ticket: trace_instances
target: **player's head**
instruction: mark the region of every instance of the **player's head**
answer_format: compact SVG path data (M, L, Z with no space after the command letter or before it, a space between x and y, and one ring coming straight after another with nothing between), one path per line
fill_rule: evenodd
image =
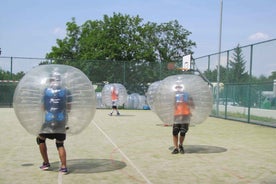
M116 92L117 90L116 91L116 86L113 84L112 83L111 90L112 91Z
M51 73L49 78L50 86L55 88L56 87L62 86L61 85L61 77L60 73L56 72L52 72L54 73Z
M184 85L182 84L177 84L173 86L173 90L176 91L184 91Z

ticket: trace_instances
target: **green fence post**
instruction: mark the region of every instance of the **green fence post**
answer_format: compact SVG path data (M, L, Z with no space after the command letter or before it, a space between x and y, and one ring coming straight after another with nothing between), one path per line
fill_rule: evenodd
M10 80L13 80L13 73L12 75L13 69L13 57L11 57L10 68Z
M206 70L210 71L210 55L208 55L208 69Z
M124 62L123 69L123 83L125 86L125 79L126 73L125 75L126 67L126 61L122 61Z
M249 99L248 102L249 100L248 105L248 118L247 120L249 124L250 120L250 114L251 106L250 108L251 104L250 106L251 100L251 89L252 91L251 86L252 79L251 81L252 77L252 68L253 52L253 45L251 45L250 48L250 69L249 74L250 72L249 79L249 83L248 98Z

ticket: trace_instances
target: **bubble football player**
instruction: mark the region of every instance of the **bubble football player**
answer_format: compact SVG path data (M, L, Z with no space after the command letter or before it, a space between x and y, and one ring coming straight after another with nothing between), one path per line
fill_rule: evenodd
M112 116L113 112L116 111L117 115L121 115L120 114L118 110L118 106L117 108L118 104L119 93L118 91L114 85L112 85L111 88L111 92L112 108L111 113L108 115Z
M194 105L192 97L188 93L184 91L184 85L176 85L174 88L175 92L175 96L174 115L174 123L172 127L174 149L171 154L178 154L179 152L184 155L183 141L184 143L185 136L189 128L190 119L191 115L191 108L194 108Z
M56 72L51 74L49 81L49 86L44 90L43 99L42 98L43 104L43 109L45 113L45 119L40 132L37 138L37 143L39 146L40 151L43 161L43 165L39 168L43 170L48 170L50 167L48 156L46 143L46 139L56 139L56 145L61 163L59 171L63 174L67 174L68 170L66 164L66 151L64 145L64 141L66 138L66 133L67 113L70 111L72 98L70 91L62 87L61 83L62 83L60 74Z

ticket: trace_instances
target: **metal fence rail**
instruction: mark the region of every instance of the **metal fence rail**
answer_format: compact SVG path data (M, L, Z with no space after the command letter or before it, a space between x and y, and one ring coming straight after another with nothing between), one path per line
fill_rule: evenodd
M276 113L276 83L274 80L264 83L252 83L253 77L270 76L276 69L276 54L275 50L276 46L276 39L272 39L245 46L238 46L242 49L242 53L246 62L245 69L249 75L248 81L233 83L221 83L221 81L213 81L209 79L214 85L214 99L218 99L214 103L214 107L212 113L213 116L229 119L234 119L251 123L266 124L276 127L276 117L272 115ZM128 89L128 93L138 93L144 96L150 83L161 80L170 75L182 73L182 70L167 70L168 62L160 62L146 63L126 61L107 61L87 60L86 71L82 71L89 76L93 83L98 85L97 91L100 91L108 77L109 82L115 82L122 83ZM8 71L11 76L5 81L0 77L0 103L0 107L12 107L12 103L13 93L18 81L13 81L15 74L21 72L25 73L41 63L47 61L51 63L52 60L41 58L34 58L14 57L0 56L0 69L4 71ZM218 53L207 55L193 59L193 68L197 69L201 72L215 70L218 66ZM221 52L221 58L220 65L228 69L230 61L233 59L234 49ZM94 67L99 64L100 61L104 71ZM226 70L220 75L229 76L229 70ZM183 61L175 62L175 66L181 66ZM216 93L217 84L221 84L219 91L219 94Z

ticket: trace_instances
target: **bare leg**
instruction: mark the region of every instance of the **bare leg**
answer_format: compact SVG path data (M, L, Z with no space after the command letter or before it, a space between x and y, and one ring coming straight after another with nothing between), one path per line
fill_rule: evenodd
M184 143L185 136L180 136L179 141L179 150L181 154L184 154L183 141Z
M173 143L175 148L178 148L178 135L173 135Z
M47 147L46 142L44 143L40 143L39 146L40 152L44 163L49 163L49 161L47 151Z
M59 156L61 163L61 168L66 168L67 167L66 160L66 151L64 147L64 146L57 148Z
M178 140L178 135L173 135L173 140L174 148L172 152L170 153L174 154L178 154L179 153Z
M180 136L179 144L182 145L183 145L183 144L185 137L186 136Z

